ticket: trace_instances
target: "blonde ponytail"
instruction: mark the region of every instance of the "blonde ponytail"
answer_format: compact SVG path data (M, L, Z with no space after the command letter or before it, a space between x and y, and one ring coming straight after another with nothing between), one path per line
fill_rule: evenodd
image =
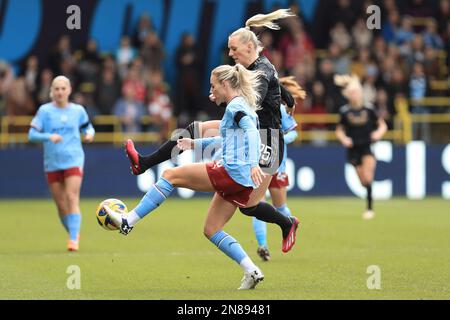
M236 64L235 66L224 65L217 67L212 71L212 75L216 77L219 82L228 81L231 88L239 93L247 102L250 108L255 111L260 109L258 102L260 101L261 97L257 89L260 84L260 77L263 74L259 71L252 71L248 70L240 64Z
M334 78L334 83L338 86L345 88L346 87L353 81L359 81L357 77L356 76L344 75L335 75Z
M354 75L335 75L334 78L334 83L338 86L343 87L342 93L345 98L349 99L349 94L350 90L358 89L362 94L363 88L358 76Z
M252 27L265 27L274 30L280 30L280 26L273 22L274 20L283 19L288 17L295 16L290 9L280 9L268 14L258 14L252 17L247 20L245 26L249 29Z
M294 76L289 76L287 77L283 77L279 79L280 84L282 84L286 89L292 95L294 99L300 99L304 100L305 99L307 95L305 90L299 85Z
M257 53L260 54L264 48L258 38L254 32L249 29L252 27L264 27L275 30L279 30L280 28L277 24L272 21L276 20L281 19L288 17L295 16L289 9L280 9L269 14L258 14L252 17L247 20L244 28L241 28L233 32L229 37L230 38L236 36L238 36L241 42L244 43L252 42Z

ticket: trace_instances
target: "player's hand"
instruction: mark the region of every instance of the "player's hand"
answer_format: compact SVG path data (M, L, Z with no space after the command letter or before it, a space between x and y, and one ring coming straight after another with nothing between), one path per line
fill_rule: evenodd
M295 105L291 108L287 107L286 110L286 111L290 116L294 116L296 106Z
M185 151L185 150L189 150L194 148L194 140L189 138L182 138L177 140L177 145L179 149Z
M85 142L89 143L93 142L94 138L94 135L92 134L86 134L84 138Z
M62 136L61 136L58 134L52 134L49 139L52 142L56 144L62 141L63 140Z
M376 141L380 140L383 137L376 131L375 131L371 133L371 140L375 142Z
M259 166L258 166L251 168L251 177L257 189L260 186L263 181L263 180L266 175Z
M353 140L351 138L347 137L342 141L342 145L343 143L344 147L349 148L353 147Z

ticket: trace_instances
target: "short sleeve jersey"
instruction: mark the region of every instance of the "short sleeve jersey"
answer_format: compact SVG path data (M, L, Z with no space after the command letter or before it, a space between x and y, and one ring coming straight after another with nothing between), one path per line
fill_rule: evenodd
M73 167L84 167L84 154L81 141L80 133L80 129L86 126L90 123L89 118L83 106L77 104L71 103L66 108L58 108L52 103L48 103L41 106L32 121L31 126L40 132L62 135L62 141L56 144L50 141L45 141L43 145L44 147L44 170L48 172L67 169Z
M371 133L377 129L378 123L378 114L372 105L365 105L360 109L356 110L351 108L350 105L346 104L340 108L340 124L344 127L346 135L350 137L353 141L354 146L360 146L367 145L371 143Z

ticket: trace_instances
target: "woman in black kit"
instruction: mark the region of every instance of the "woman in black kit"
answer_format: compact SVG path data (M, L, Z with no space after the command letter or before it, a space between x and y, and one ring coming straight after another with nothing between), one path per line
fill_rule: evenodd
M340 121L336 128L336 135L338 139L347 150L347 161L354 166L361 183L367 190L367 209L363 215L363 219L372 219L375 215L372 205L372 182L374 177L376 165L376 160L371 150L371 143L380 140L387 130L387 126L385 122L378 114L372 105L368 104L364 104L363 91L360 81L356 76L342 75L344 76L335 76L335 83L344 88L342 93L349 103L340 108Z
M257 112L259 119L262 144L260 166L267 175L260 187L254 190L251 195L247 207L239 209L246 215L253 216L260 220L270 223L274 223L280 226L283 238L282 247L282 252L288 252L294 244L296 239L296 232L299 222L296 217L286 217L269 204L261 201L271 181L271 177L277 170L282 161L284 144L281 126L281 115L280 108L282 96L288 107L288 113L293 114L295 105L294 100L287 90L280 86L276 70L266 57L260 55L263 48L255 33L250 30L251 27L265 27L278 30L279 26L272 21L292 16L291 10L281 9L266 15L259 14L252 17L246 21L246 27L238 29L230 35L228 40L229 56L237 63L241 64L249 70L257 70L262 71L264 75L261 79L261 85L258 91L262 98L260 104L262 109ZM172 135L172 139L166 142L150 155L142 156L135 150L133 142L129 139L124 147L131 164L132 173L137 175L162 162L171 159L172 152L179 155L180 151L177 146L177 140L182 137L193 139L218 135L220 121L207 121L205 122L193 122L184 130L183 134L177 133ZM215 97L210 94L210 100L214 101ZM240 118L234 120L239 122Z

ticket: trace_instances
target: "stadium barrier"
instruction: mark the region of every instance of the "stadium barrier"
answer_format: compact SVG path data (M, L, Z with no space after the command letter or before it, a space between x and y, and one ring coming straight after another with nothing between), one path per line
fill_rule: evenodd
M375 179L373 186L373 194L376 199L387 199L397 196L405 196L411 199L422 199L428 196L437 196L450 199L450 145L428 145L419 141L398 146L388 141L381 141L373 145L373 151L378 161ZM289 196L365 196L365 189L361 185L353 167L346 162L346 150L340 146L315 147L302 145L289 147L286 171L289 177L290 184L288 188ZM149 170L137 177L130 174L128 161L122 149L109 145L85 145L85 154L84 179L81 193L83 197L99 197L103 198L120 197L141 197L151 186L164 170L175 165L170 160ZM0 180L0 198L50 198L50 196L43 171L43 155L41 146L31 146L33 147L4 149L0 150L0 167L2 168ZM174 197L188 198L206 194L196 193L187 189L178 188L173 193ZM191 163L194 157L193 152L189 151L180 155L178 164ZM140 145L139 149L144 153L155 151L155 147Z
M420 100L411 100L400 98L395 100L396 115L393 122L393 129L388 131L384 137L384 140L388 140L398 143L406 144L412 140L413 123L427 123L434 124L439 123L446 124L450 124L450 114L447 109L450 109L450 97L428 97ZM94 143L111 143L119 147L127 138L131 138L138 143L156 143L160 142L161 137L160 133L155 131L129 132L123 132L119 117L112 115L102 115L93 117L92 122L96 129L103 126L108 127L108 133L98 129ZM335 141L336 137L334 131L335 127L339 120L339 114L309 114L304 113L295 115L295 119L300 125L298 137L296 143L303 141L321 141L325 144L330 141ZM27 134L32 117L30 116L4 116L1 118L0 135L0 148L5 148L11 144L19 144L28 143L28 134ZM141 126L160 125L151 116L143 116L140 120ZM416 114L413 109L418 107L426 107L430 113L424 114ZM176 128L176 119L172 118L169 122L168 134ZM319 129L304 129L305 125L319 125L323 127ZM441 111L438 109L446 109Z
M96 129L103 126L107 127L108 132L99 131L97 130L94 143L110 143L120 147L127 138L131 138L138 143L142 142L153 143L159 142L161 137L159 133L154 131L142 132L123 132L119 117L112 115L100 115L92 118L92 123ZM11 144L21 144L28 143L28 132L32 118L31 116L1 116L0 135L0 148L4 148ZM152 124L157 125L161 124L154 120L149 116L144 116L140 118L140 125L147 126ZM172 132L176 127L176 121L173 117L169 122L168 133Z

